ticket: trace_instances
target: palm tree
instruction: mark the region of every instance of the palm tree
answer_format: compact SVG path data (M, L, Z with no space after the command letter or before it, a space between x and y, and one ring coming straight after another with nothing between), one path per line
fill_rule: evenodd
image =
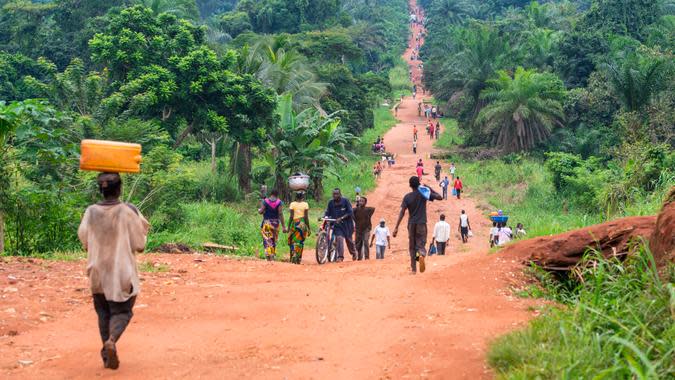
M553 74L547 73L539 73L534 70L527 70L519 66L512 77L508 72L501 70L497 72L497 78L489 81L488 86L481 94L481 98L491 102L481 110L476 122L484 126L487 132L493 136L493 143L506 152L513 152L531 149L537 144L546 140L555 126L561 126L564 118L562 99L564 95L564 88L561 80Z
M672 62L666 59L650 57L641 57L636 54L630 54L621 62L614 62L603 65L608 75L609 80L616 94L621 100L625 109L629 111L638 111L647 105L650 104L655 95L673 84L673 79L672 72L673 67Z
M195 0L140 0L139 3L144 6L151 9L154 15L156 16L162 13L167 13L172 14L179 18L189 19L196 22L199 18L199 12Z
M441 70L438 80L432 82L432 92L442 99L451 99L455 94L460 93L470 98L473 104L469 124L473 126L473 122L485 104L480 97L481 92L487 87L488 80L493 77L496 69L502 67L507 67L509 47L506 39L499 35L498 31L486 25L476 24L469 28L456 28L454 34L457 45L454 49L459 52L451 56Z
M312 193L315 199L320 200L323 189L322 183L324 175L330 168L347 161L353 154L347 149L356 138L345 130L341 125L341 120L334 114L323 116L315 109L309 108L297 113L293 110L293 102L290 93L280 97L277 110L280 118L280 125L271 131L268 137L272 148L270 160L273 165L276 187L287 196L286 177L295 172L303 172L309 175L312 181Z
M559 39L562 34L548 29L538 28L524 32L525 39L519 47L524 57L524 62L527 62L529 67L534 67L543 70L549 69L553 63L553 53L556 45Z
M319 100L327 90L327 84L318 81L317 76L311 68L305 57L294 50L287 50L283 44L268 37L264 37L251 45L245 45L240 51L239 58L237 64L237 70L241 73L253 75L265 85L275 90L278 95L292 94L294 109L299 112L307 107L319 107Z

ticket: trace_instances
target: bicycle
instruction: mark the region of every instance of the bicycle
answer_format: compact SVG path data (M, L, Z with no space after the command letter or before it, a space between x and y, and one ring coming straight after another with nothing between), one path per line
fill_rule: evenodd
M337 220L324 217L319 220L323 220L318 232L316 244L316 257L318 264L324 264L327 262L335 262L337 252L336 249L336 240L334 236L334 225Z

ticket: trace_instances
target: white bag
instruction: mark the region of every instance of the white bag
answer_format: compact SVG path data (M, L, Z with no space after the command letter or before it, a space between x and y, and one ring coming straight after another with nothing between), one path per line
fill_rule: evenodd
M468 232L468 236L470 237L474 237L473 236L472 230L469 230Z

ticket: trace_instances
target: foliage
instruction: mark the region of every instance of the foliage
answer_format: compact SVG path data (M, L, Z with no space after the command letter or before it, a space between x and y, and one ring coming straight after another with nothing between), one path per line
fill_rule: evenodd
M650 379L671 377L675 370L672 359L675 329L672 323L675 294L672 283L675 278L675 268L671 265L665 269L665 276L661 280L653 263L653 259L645 243L640 243L637 254L625 263L604 259L600 255L591 251L586 258L595 262L582 272L583 283L571 283L569 287L559 286L545 289L545 295L564 303L564 306L551 306L525 329L498 339L491 348L488 359L492 367L496 369L499 378L509 379L532 378L627 378Z
M673 85L672 80L670 84L668 78L672 78L673 71L672 57L669 59L665 57L645 57L635 54L630 54L620 62L613 62L604 66L615 94L621 101L624 108L629 111L639 111L649 104L656 95L662 91Z
M536 145L546 140L555 126L561 126L564 116L561 102L564 96L564 88L561 81L554 75L545 73L541 74L518 66L512 78L506 71L497 72L497 78L488 82L488 87L481 93L481 97L491 102L481 110L476 121L485 125L493 136L493 141L495 145L508 152L531 149Z
M280 99L277 111L281 119L279 127L272 132L269 137L273 150L274 173L278 191L284 188L285 181L288 176L297 172L305 173L309 175L313 185L313 194L316 199L320 199L323 191L322 181L325 174L330 171L330 168L337 167L348 160L351 155L346 148L355 140L354 136L346 132L340 124L340 119L334 114L322 117L315 109L306 109L298 114L293 111L291 95L286 95Z

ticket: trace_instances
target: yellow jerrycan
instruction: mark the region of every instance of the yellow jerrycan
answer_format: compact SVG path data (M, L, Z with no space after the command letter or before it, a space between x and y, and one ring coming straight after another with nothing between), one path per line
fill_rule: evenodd
M126 143L113 141L95 140L86 139L81 141L81 148L80 169L88 171L139 173L141 160L141 144Z

